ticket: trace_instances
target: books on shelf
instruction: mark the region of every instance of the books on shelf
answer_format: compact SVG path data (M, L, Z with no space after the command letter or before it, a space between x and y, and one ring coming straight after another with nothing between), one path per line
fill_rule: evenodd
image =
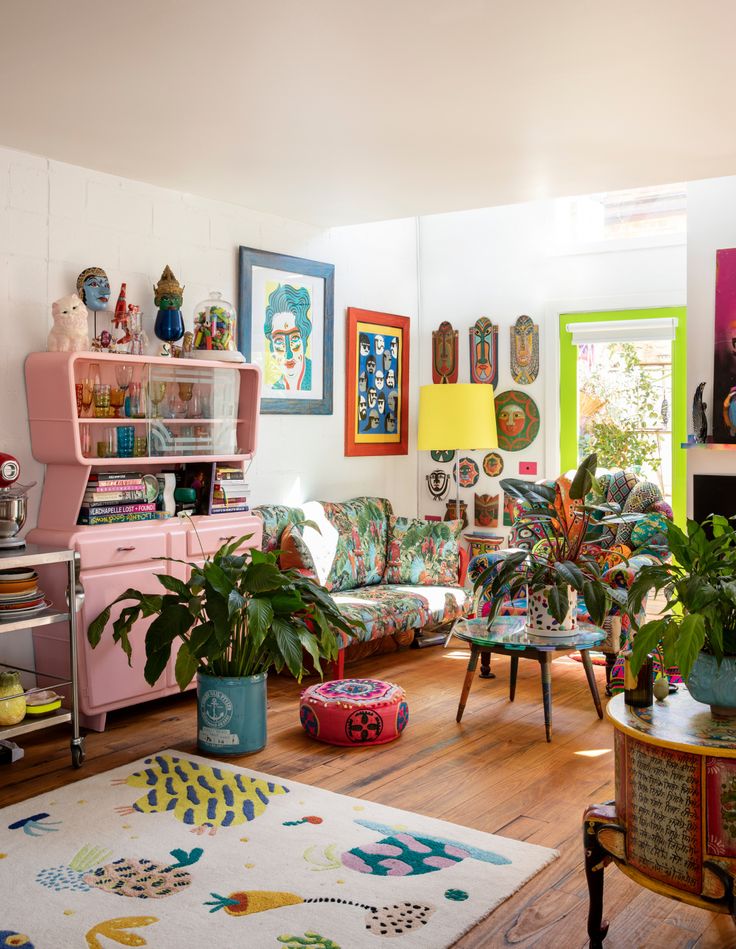
M142 473L125 471L94 472L89 476L77 523L84 525L119 523L125 521L151 519L155 514L155 503L148 502Z
M119 514L109 513L100 515L84 516L81 515L77 523L82 526L91 526L109 524L123 523L150 520L155 517L155 512L142 512L138 513Z
M249 510L248 502L250 494L250 486L245 480L242 465L214 463L213 468L209 507L209 514L230 513L241 513Z

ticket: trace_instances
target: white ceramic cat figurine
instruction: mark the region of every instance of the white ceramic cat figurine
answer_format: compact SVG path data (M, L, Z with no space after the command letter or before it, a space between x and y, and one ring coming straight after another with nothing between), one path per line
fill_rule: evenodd
M87 320L88 312L84 304L77 294L72 294L55 301L52 305L52 315L54 324L48 335L47 347L48 351L60 352L89 350L90 345Z

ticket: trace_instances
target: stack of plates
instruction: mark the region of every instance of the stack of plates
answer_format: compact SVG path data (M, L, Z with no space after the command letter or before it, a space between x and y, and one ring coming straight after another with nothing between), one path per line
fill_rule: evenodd
M5 570L0 570L0 619L19 618L30 616L47 608L50 604L44 593L38 588L38 576L34 569L20 568Z

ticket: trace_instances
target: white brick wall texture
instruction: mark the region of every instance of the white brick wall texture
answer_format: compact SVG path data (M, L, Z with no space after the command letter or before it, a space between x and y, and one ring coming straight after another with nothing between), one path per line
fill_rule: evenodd
M127 300L142 305L151 351L155 352L153 286L168 263L185 287L183 312L187 326L191 326L194 306L216 288L237 305L239 244L336 264L334 384L333 416L261 416L258 452L251 471L255 503L268 501L297 503L310 498L342 499L363 493L389 496L400 513L416 513L416 457L348 459L343 456L345 308L350 305L406 314L416 322L416 254L414 221L408 221L324 230L228 204L181 193L0 147L0 403L3 407L0 447L19 456L25 480L43 480L43 468L30 456L22 365L28 352L46 349L52 301L74 290L78 273L87 266L103 266L111 280L113 307L122 280L127 282ZM28 525L34 524L41 488L33 490Z

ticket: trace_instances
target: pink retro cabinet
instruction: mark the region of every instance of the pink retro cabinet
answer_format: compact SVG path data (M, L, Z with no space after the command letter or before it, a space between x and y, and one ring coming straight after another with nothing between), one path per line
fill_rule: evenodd
M92 651L85 634L91 619L128 587L154 592L162 590L154 574L166 571L185 579L188 566L161 560L167 557L196 563L217 550L226 538L250 535L247 544L260 545L261 521L248 512L86 527L76 525L88 477L95 468L157 473L185 462L250 461L256 450L260 402L260 369L249 364L90 353L34 353L27 358L25 369L32 451L35 459L47 466L37 527L27 536L34 543L73 548L79 553L79 580L84 592L78 627L79 691L83 725L98 731L105 729L106 712L179 691L174 678L174 657L166 674L153 689L144 681L144 620L132 631L133 654L131 667L119 646L108 636ZM136 392L141 394L139 418L88 418L89 408L78 414L75 385L99 372L99 384L116 387L116 368L123 363L132 366ZM33 633L38 667L65 674L68 664L68 646L65 632L44 626ZM120 425L133 425L140 444L145 436L145 457L99 457L97 444ZM48 594L62 608L66 589L50 573L42 578Z

